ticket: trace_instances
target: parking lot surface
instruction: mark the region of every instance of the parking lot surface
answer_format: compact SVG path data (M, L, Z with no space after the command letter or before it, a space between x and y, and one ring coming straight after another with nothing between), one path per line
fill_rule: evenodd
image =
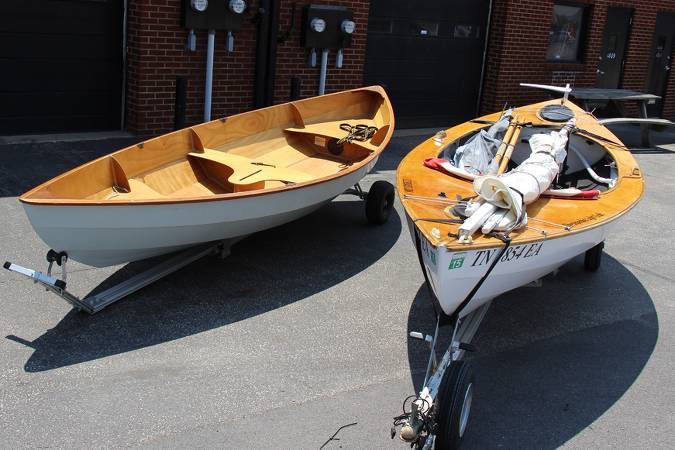
M428 357L425 344L407 339L408 331L432 332L434 317L399 202L387 225L367 226L362 203L354 197L344 196L301 220L251 236L235 246L229 258L206 257L92 316L76 312L66 303L7 270L0 272L0 448L146 448L367 449L408 448L388 435L393 416L400 414L402 400L419 388ZM569 262L556 276L547 276L540 288L523 287L500 297L493 304L475 342L479 350L472 357L477 378L473 410L463 448L671 448L675 447L675 359L675 274L673 234L675 219L675 147L634 151L646 177L646 194L641 203L617 225L606 243L602 268L595 274L584 273L582 257ZM0 258L44 271L46 248L32 230L15 196L32 186L67 169L128 142L123 140L83 143L4 145L0 151ZM98 270L73 263L69 275L70 287L80 296L109 285L148 266L144 262ZM364 184L364 189L378 179L393 181L398 162L423 136L396 137Z

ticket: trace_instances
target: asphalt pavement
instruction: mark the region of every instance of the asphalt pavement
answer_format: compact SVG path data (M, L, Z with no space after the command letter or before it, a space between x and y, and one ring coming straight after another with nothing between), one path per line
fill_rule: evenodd
M229 258L206 257L92 316L73 311L67 303L7 270L0 272L0 448L105 448L406 449L405 444L388 436L393 417L400 414L402 400L419 389L428 357L425 344L407 339L408 331L432 332L434 317L399 202L388 224L378 227L366 224L362 201L341 195L335 201L301 220L251 236L235 246ZM675 448L675 270L672 235L675 218L675 146L633 151L646 177L646 193L641 203L621 221L607 242L600 271L586 274L581 256L564 266L556 276L547 276L540 288L524 287L501 296L493 304L474 342L479 350L471 357L476 373L475 403L464 443L466 449L505 448ZM0 145L0 258L44 271L46 247L33 232L16 197L30 187L80 163L132 141L126 137L110 141ZM104 288L148 266L143 262L99 270L73 263L69 272L69 285L79 296ZM393 181L398 162L423 136L395 137L363 187L381 179Z

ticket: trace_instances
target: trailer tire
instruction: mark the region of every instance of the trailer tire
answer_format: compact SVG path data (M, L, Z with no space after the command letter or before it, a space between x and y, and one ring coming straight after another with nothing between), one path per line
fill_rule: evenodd
M594 272L598 270L601 264L604 245L604 241L595 246L585 252L584 265L585 270L589 272Z
M474 373L469 363L460 360L453 363L444 375L439 388L436 438L434 447L438 450L453 450L458 449L467 426L470 415L474 384Z
M380 225L386 223L393 208L394 203L395 191L393 185L383 180L379 180L372 185L366 197L365 208L366 216L370 224Z

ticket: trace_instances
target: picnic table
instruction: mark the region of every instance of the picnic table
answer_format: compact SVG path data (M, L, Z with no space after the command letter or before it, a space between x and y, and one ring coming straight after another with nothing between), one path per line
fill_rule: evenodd
M640 124L641 129L642 145L645 147L651 147L651 142L649 130L649 125L674 125L669 120L657 118L649 118L646 105L653 104L662 97L661 96L624 89L588 88L581 87L579 88L573 88L569 95L573 98L587 111L591 111L599 106L604 106L611 102L615 107L621 117L609 118L601 120L603 124L634 123ZM626 117L625 102L637 102L639 106L640 118L630 118Z

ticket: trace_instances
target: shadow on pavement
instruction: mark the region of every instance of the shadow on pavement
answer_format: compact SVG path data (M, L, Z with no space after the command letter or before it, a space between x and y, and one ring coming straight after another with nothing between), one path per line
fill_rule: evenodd
M362 201L351 200L347 201L334 201L313 214L292 223L256 234L235 245L230 256L222 260L215 256L208 256L145 288L93 316L71 310L55 327L30 343L15 335L6 337L33 348L34 352L24 366L27 372L39 372L105 357L163 343L237 322L295 302L327 289L363 271L389 251L401 234L401 220L394 211L386 224L378 227L367 225ZM130 263L101 284L112 285L143 269L147 262Z
M640 124L623 123L621 124L608 124L607 128L613 133L629 148L639 148L643 147ZM649 131L652 148L649 153L657 153L670 154L674 152L664 149L657 148L657 146L675 144L675 126L664 126L650 125ZM638 153L647 153L642 148Z
M528 449L557 448L587 427L605 412L630 388L648 361L657 341L658 319L651 298L639 280L618 261L605 253L601 269L596 274L584 273L580 257L568 263L556 277L547 277L542 288L520 288L503 295L494 302L474 342L478 350L471 360L477 377L470 423L463 441L463 448L511 448ZM427 291L423 284L410 309L408 331L432 332L435 322ZM408 349L412 380L418 392L422 385L428 354L425 344L410 340ZM440 351L446 351L450 338L450 330L444 328Z
M126 146L131 145L139 140L135 138L115 138L94 141L5 144L0 147L0 197L7 197L18 196L32 188L66 171L99 157Z

